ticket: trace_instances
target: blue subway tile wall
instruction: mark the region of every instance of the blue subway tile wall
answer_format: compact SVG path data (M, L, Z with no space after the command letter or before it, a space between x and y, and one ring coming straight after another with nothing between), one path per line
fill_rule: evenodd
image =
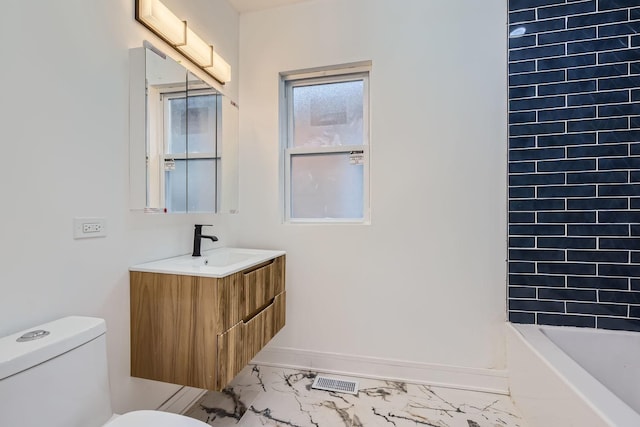
M509 267L508 309L510 322L640 331L640 0L509 0Z

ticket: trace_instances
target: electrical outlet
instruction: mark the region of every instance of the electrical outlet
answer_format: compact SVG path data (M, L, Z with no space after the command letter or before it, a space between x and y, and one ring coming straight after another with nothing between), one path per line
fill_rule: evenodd
M106 218L93 218L74 218L74 239L92 238L99 237L106 237Z

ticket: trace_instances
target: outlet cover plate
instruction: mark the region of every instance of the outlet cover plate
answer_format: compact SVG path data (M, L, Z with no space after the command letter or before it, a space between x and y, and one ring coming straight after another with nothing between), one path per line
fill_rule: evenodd
M82 239L89 238L106 237L106 218L100 217L77 217L73 219L73 235L74 239Z

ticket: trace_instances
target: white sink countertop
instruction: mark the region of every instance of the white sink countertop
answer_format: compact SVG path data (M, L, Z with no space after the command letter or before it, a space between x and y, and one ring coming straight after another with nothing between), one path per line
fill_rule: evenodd
M208 277L219 278L238 272L286 254L286 251L220 247L219 248L203 251L201 257L194 257L190 254L130 266L129 271L146 272L170 274Z

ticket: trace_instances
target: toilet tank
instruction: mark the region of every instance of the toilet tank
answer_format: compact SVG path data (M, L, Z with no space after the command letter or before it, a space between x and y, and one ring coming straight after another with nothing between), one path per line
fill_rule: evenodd
M106 353L106 326L103 319L72 316L34 327L0 339L0 427L100 427L108 421L112 414L109 387ZM24 334L36 330L48 331L37 339L21 342L16 341Z

